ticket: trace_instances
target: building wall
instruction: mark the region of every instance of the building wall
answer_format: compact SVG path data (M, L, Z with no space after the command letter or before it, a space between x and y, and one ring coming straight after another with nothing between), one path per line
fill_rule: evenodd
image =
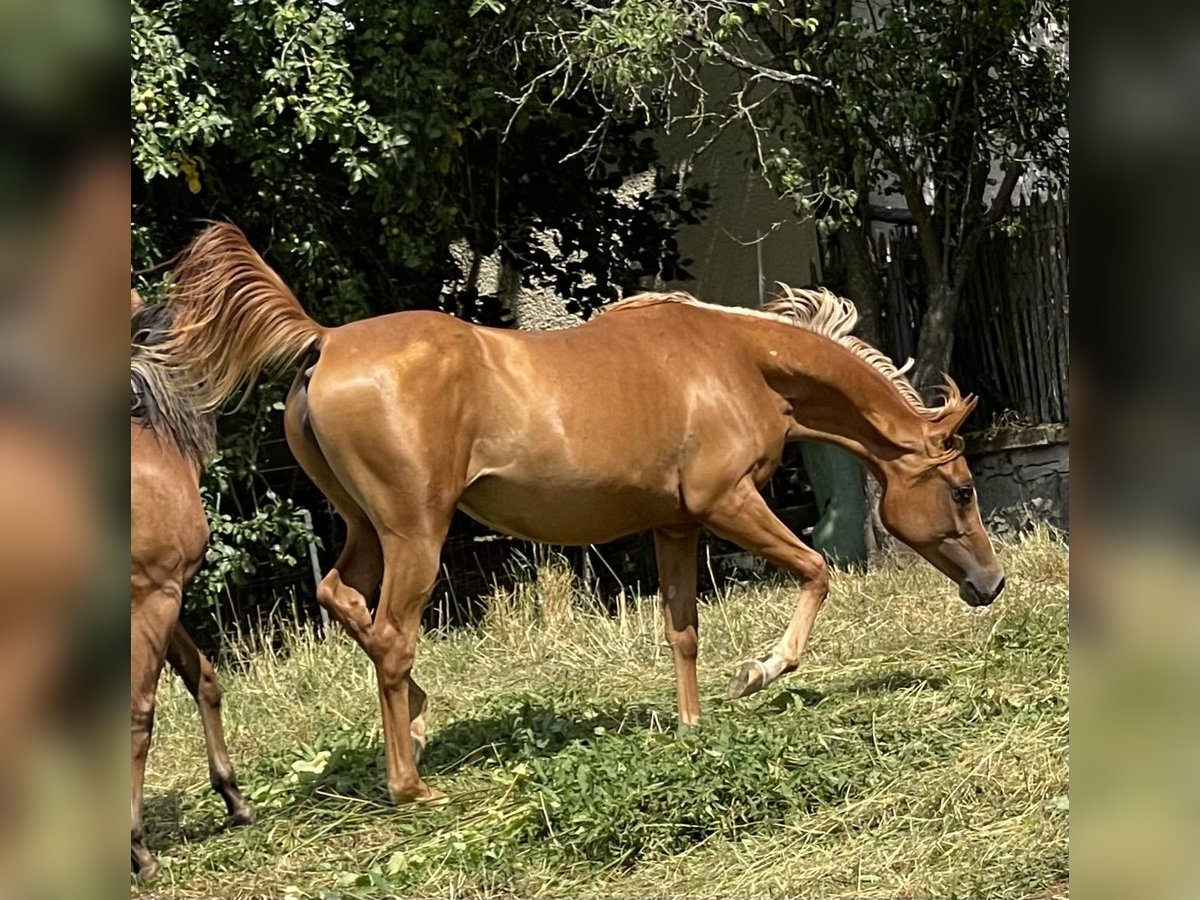
M682 257L694 261L688 268L695 280L667 283L667 289L685 290L706 301L737 306L757 306L776 292L776 281L799 287L820 281L820 256L816 230L812 220L799 221L791 203L779 199L751 164L755 154L754 144L746 130L731 125L700 157L687 157L684 140L665 135L658 138L663 155L693 184L708 184L713 202L703 222L682 228L677 237Z
M820 281L820 254L814 222L798 220L790 203L780 200L750 164L755 151L751 137L732 125L702 155L691 156L687 139L661 134L655 136L663 162L691 184L708 186L712 203L701 223L682 227L677 235L681 256L692 261L685 267L694 278L646 287L687 291L708 302L737 306L757 306L776 292L776 281L800 287ZM582 319L566 311L564 300L548 290L529 287L501 264L497 254L476 262L465 243L451 248L463 276L457 286L465 286L469 272L476 271L474 286L482 293L502 296L509 305L519 328L531 330L557 329L579 324ZM617 195L631 205L654 188L654 174L648 171L628 178Z

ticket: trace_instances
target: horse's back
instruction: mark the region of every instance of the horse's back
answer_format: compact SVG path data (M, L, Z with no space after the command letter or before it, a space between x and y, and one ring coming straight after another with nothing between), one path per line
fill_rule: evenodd
M158 434L138 420L131 420L131 575L134 595L160 589L180 590L199 566L206 548L209 532L200 495L197 469L169 438Z

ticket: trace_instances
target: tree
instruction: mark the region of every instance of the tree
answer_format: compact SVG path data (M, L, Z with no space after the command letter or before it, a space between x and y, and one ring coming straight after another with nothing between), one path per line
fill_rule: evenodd
M454 272L448 246L460 238L482 253L499 251L512 266L532 277L550 277L534 267L549 262L530 250L535 231L544 230L572 236L578 247L563 287L579 287L585 307L614 299L643 277L677 265L670 237L678 217L691 215L690 202L666 185L637 207L611 204L609 194L627 175L654 167L654 148L629 125L614 121L603 152L586 157L571 154L593 126L598 112L588 97L558 104L530 103L517 118L507 96L529 76L529 67L493 38L494 29L459 6L428 0L387 3L376 0L261 0L251 3L169 0L152 8L139 1L133 5L131 99L134 172L134 268L159 263L191 237L198 218L220 216L236 220L264 250L318 317L332 323L413 306L445 308L495 322L502 311L477 297L442 296L442 286ZM604 243L614 231L624 234L620 249Z
M647 123L707 130L742 124L754 138L756 163L778 192L793 199L799 214L816 216L818 227L839 242L848 266L847 291L864 313L863 337L879 340L873 321L878 309L878 279L868 236L872 218L897 219L896 213L873 205L873 197L900 194L917 235L930 294L920 333L914 380L927 388L949 364L959 297L984 234L1006 214L1020 179L1036 187L1069 176L1066 106L1068 80L1066 0L998 0L987 5L935 0L570 0L562 4L485 4L513 18L518 43L539 48L547 64L540 79L557 79L564 97L590 90L614 115L640 114Z

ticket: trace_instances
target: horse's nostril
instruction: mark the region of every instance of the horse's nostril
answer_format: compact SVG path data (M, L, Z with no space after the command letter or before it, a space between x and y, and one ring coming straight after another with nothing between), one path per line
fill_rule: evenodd
M1006 577L1002 576L999 581L996 587L994 592L993 597L997 597L1002 593L1005 588L1006 584Z

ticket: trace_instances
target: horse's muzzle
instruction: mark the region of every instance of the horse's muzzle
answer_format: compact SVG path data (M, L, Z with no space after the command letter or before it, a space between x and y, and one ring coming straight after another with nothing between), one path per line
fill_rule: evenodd
M977 607L988 606L998 597L1005 587L1006 579L1002 573L994 582L990 588L983 588L973 579L969 577L961 581L959 594L961 599L971 607Z

